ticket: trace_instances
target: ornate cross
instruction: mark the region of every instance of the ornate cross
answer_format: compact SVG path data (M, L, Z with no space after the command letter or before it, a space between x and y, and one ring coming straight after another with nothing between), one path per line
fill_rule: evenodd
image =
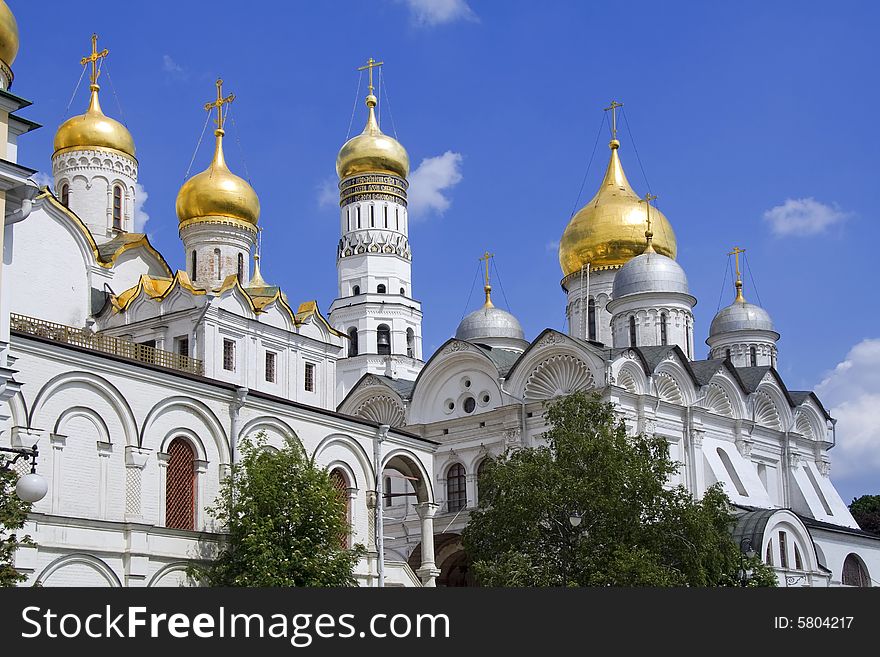
M489 262L494 256L494 254L490 254L487 250L483 256L478 259L485 261L485 285L489 287Z
M222 94L222 88L223 80L218 78L216 82L217 92L217 97L215 101L206 103L204 107L206 111L210 112L211 110L216 108L217 112L217 117L215 121L219 130L223 130L224 120L222 109L223 105L231 103L235 99L235 95L231 93L224 98Z
M646 210L647 216L647 227L646 236L649 232L652 237L653 236L650 212L651 202L657 199L657 196L652 194L648 192L643 199L647 206Z
M736 276L738 281L741 280L741 274L739 264L739 256L741 253L745 253L745 250L735 246L733 249L728 255L735 255L735 260Z
M612 138L615 139L617 138L617 130L616 115L617 108L623 107L623 103L620 103L613 99L608 107L604 108L604 111L612 111Z
M85 66L86 64L91 63L92 69L90 80L92 85L96 84L100 72L98 69L98 61L104 58L109 54L109 50L105 48L100 53L97 49L97 43L98 35L93 33L91 38L92 44L92 50L91 54L81 59L81 65Z
M369 94L372 95L374 87L373 84L373 68L381 66L385 63L380 61L376 61L370 56L366 65L358 68L359 71L368 70L369 72Z

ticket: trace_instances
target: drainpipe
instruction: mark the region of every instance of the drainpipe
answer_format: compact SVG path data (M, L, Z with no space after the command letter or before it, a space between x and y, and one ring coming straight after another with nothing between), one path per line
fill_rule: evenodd
M241 427L240 411L246 402L249 390L245 387L237 387L235 390L235 398L230 405L230 458L231 464L235 464L238 459L237 443Z
M373 464L375 475L376 502L375 511L375 538L377 554L377 587L384 587L384 502L382 468L382 444L386 439L391 426L384 424L379 426L374 443Z

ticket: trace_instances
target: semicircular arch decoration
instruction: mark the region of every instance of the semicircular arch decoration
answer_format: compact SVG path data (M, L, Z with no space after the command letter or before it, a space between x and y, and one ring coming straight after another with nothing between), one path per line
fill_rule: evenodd
M711 383L705 399L705 407L715 413L722 416L732 417L733 413L733 408L729 397L724 388L717 384Z
M662 400L670 403L683 404L683 394L678 384L671 374L663 372L655 375L654 380L658 397Z
M393 427L400 427L405 425L405 414L399 403L390 397L385 395L371 397L359 405L355 410L354 415L382 424L387 424Z
M780 418L778 410L775 403L766 393L756 391L754 399L754 419L756 423L771 428L780 429Z
M808 416L802 412L798 412L794 430L808 439L815 439L815 434L812 425Z
M585 362L573 356L564 354L559 354L546 359L536 366L526 381L524 388L524 398L529 399L550 399L576 391L594 387L594 378L589 368Z

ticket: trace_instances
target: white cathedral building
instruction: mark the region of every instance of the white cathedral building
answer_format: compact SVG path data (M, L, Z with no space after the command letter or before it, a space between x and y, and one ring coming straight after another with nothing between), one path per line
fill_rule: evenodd
M493 304L487 275L484 305L465 317L453 337L426 359L422 351L422 310L412 286L407 198L409 159L402 144L381 132L371 83L364 131L344 144L338 154L340 237L336 250L338 293L325 318L313 300L293 304L281 287L266 282L259 271L258 228L273 231L250 184L228 169L223 154L225 108L231 100L216 83L214 153L205 170L184 182L175 205L186 270L173 271L145 234L133 232L139 163L132 134L100 108L100 50L92 40L89 107L60 126L55 134L51 187L38 188L30 178L37 172L18 163L18 138L39 126L17 114L31 103L10 92L19 44L16 20L0 0L0 203L4 211L0 281L0 448L39 448L37 471L48 481L48 494L35 505L26 528L36 546L18 549L15 565L33 585L176 586L185 582L185 565L214 549L218 532L206 512L244 439L264 431L273 446L292 435L329 471L347 505L351 541L369 548L355 572L362 585L397 586L466 585L472 583L459 535L479 497L479 469L487 457L541 441L544 401L575 390L593 389L615 404L631 431L662 435L681 468L674 480L697 496L720 481L736 507L735 542L762 555L786 586L868 585L880 578L880 539L860 530L828 477L835 423L814 393L788 390L776 370L778 335L766 310L745 301L739 279L736 299L711 322L708 360L696 360L691 297L685 273L675 260L677 242L669 220L632 190L623 172L616 135L600 191L569 221L560 249L569 333L547 329L529 342L516 318ZM376 513L384 518L384 565L376 552Z

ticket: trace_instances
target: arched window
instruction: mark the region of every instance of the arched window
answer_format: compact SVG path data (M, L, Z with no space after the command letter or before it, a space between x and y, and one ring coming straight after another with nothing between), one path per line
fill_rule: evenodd
M192 278L194 281L197 277L197 253L194 249L191 254L192 266Z
M633 347L637 346L636 324L635 319L632 315L629 319L629 326L630 346Z
M728 349L726 349L726 358L729 359L731 358L731 351L728 347Z
M362 228L361 227L361 215L360 206L356 206L356 224L358 229Z
M399 212L399 208L395 207L395 222L396 230L400 230Z
M486 471L491 461L491 459L487 457L482 460L477 468L477 494L478 498L482 493L483 489L483 478Z
M465 508L467 500L466 497L466 477L464 467L460 464L454 464L449 469L447 473L447 510L450 512L457 512Z
M375 227L374 206L370 204L370 227Z
M691 338L691 328L689 322L685 321L686 339L686 344L687 350L686 355L689 359L693 357L692 351Z
M239 253L237 257L237 272L238 278L240 283L244 284L244 261L243 254Z
M595 300L591 297L588 301L588 339L592 340L596 340L596 317Z
M186 439L176 438L169 444L166 474L166 503L165 526L171 528L193 530L195 522L195 490L196 486L195 453Z
M340 537L340 544L343 549L348 549L349 545L349 540L351 517L351 509L350 500L348 492L349 486L348 480L345 474L340 468L336 468L330 474L330 479L336 493L337 499L342 503L345 523L347 529L344 534Z
M352 294L355 295L359 295L360 293L360 288L358 285L354 285L352 289Z
M113 229L122 231L123 209L123 196L122 187L119 185L115 185L113 189L113 208L112 212L113 220Z
M217 280L221 280L221 254L220 249L216 248L214 250L214 267L215 275Z
M60 193L61 197L61 202L65 207L69 207L69 199L70 187L68 183L64 183L61 187Z
M667 315L664 311L660 316L660 323L661 345L667 345Z
M381 294L385 294L387 290L386 285L380 283L377 287L377 293Z
M757 354L756 349L753 345L753 347L750 347L750 365L753 367L757 366Z
M350 231L352 230L351 212L349 207L346 211L347 223L347 230Z
M348 351L349 357L354 357L358 355L358 331L356 327L352 327L348 330L349 342L349 347Z
M391 355L391 342L390 329L387 324L382 324L377 327L377 353L380 355Z
M846 558L843 565L842 578L842 583L846 586L867 587L871 585L870 579L867 571L861 559L855 553L850 553Z
M385 205L383 206L384 210L384 228L388 229L388 207L389 206Z
M414 332L412 328L407 328L406 334L407 350L407 356L411 358L415 357L414 354L415 343Z

